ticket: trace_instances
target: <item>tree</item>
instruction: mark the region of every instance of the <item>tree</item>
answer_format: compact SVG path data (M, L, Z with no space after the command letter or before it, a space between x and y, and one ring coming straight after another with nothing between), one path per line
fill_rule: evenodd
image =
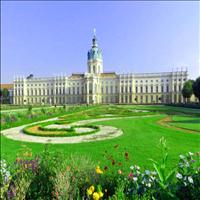
M198 99L200 103L200 77L199 77L195 80L197 81L194 81L192 86L194 95L198 98Z
M2 103L2 89L0 89L0 103Z
M185 82L182 90L182 94L184 98L189 99L190 99L191 95L192 97L193 91L193 82L195 81L191 80L189 80Z
M7 88L3 88L2 93L2 99L3 103L9 103L9 92Z

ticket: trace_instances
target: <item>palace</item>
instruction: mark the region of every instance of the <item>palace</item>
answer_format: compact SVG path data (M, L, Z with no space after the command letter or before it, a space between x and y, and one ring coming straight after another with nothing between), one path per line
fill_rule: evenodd
M63 76L47 78L36 78L31 75L26 78L16 78L14 81L14 87L13 102L18 105L25 104L105 104L109 103L130 104L151 104L174 103L180 103L184 100L181 94L182 87L188 76L187 71L181 71L157 73L117 74L114 72L104 72L103 67L103 61L102 52L98 45L96 36L94 35L92 42L92 46L87 55L87 65L88 69L86 73L82 74L73 74L69 77Z

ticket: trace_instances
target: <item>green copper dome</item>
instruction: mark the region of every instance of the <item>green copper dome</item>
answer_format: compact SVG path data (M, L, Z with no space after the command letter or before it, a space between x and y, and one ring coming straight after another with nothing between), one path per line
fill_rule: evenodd
M92 42L92 47L88 52L88 60L91 60L102 59L102 52L100 48L98 48L97 39L94 35Z

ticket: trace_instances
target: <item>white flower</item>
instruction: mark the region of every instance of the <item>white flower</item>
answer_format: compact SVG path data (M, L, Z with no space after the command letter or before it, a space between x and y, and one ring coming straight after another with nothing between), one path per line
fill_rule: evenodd
M188 162L186 162L185 165L187 167L189 167L190 166Z
M193 184L194 183L192 177L188 177L188 181Z
M135 166L136 169L139 170L140 170L140 167L139 166Z
M147 183L146 186L151 187L151 183Z
M139 176L140 175L140 171L137 170L136 172Z
M157 179L156 178L152 176L150 178L153 180Z
M133 170L134 168L133 164L131 167L130 165L130 169Z
M156 171L152 171L151 173L152 175L156 175L158 173Z
M182 179L182 174L178 173L177 172L176 176L178 179Z
M139 179L137 177L133 177L133 180L136 181Z
M191 152L187 153L191 156L194 154Z
M186 157L182 155L178 156L181 158L179 159L184 159Z
M150 173L150 171L149 170L145 170L145 172L148 176Z

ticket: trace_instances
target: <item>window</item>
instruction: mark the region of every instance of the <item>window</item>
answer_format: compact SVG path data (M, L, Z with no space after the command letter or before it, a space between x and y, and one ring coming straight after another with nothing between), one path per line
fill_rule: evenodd
M156 86L156 91L158 94L158 86Z
M143 96L140 96L140 102L143 103Z
M158 95L156 95L156 103L158 103Z
M77 93L79 96L79 86L77 89Z
M126 85L125 89L125 93L128 93L128 87Z
M132 87L130 85L129 90L129 92L132 93Z
M148 103L148 96L146 96L146 103Z
M146 93L148 93L148 86L146 86Z
M169 92L169 85L167 85L166 88L166 92Z
M162 84L161 89L162 94L164 91L164 86Z
M108 94L108 86L106 86L106 94Z
M140 92L143 93L143 87L141 85L140 90Z
M112 95L113 92L113 86L110 87L111 93Z
M136 85L136 93L138 93L138 87Z
M181 91L181 85L179 85L179 91Z
M89 86L89 94L92 94L92 83L90 83Z
M151 93L153 93L153 86L151 86Z
M121 93L124 93L123 88L123 86L121 86Z

